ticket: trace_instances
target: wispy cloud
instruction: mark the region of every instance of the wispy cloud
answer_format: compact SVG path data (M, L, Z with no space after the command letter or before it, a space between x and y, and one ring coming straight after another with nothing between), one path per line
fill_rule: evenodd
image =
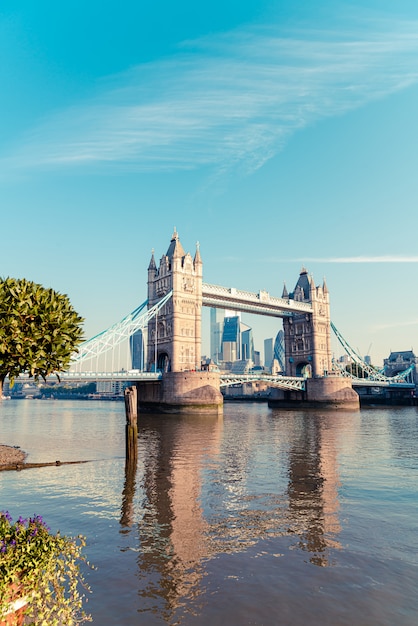
M360 256L346 257L272 257L259 259L259 263L300 263L305 264L310 263L333 264L380 264L384 263L391 264L405 264L418 263L418 256L405 256L389 255L381 256L359 255ZM243 262L243 258L239 257L233 257L229 256L224 258L225 261L232 262Z
M211 166L221 171L238 165L250 171L258 168L281 149L291 134L320 118L338 115L418 82L418 22L396 23L391 22L356 31L279 33L271 27L239 31L185 44L173 58L134 68L102 83L91 101L78 103L44 122L21 141L12 154L2 156L2 165L17 168L87 166L114 166L141 171L191 169L202 166ZM375 259L337 260L328 262L380 262Z
M365 256L343 257L316 257L291 259L294 262L311 262L326 263L359 264L382 263L388 263L392 264L397 263L418 263L418 256L400 256L389 255L385 256ZM290 259L275 259L276 262L280 262L289 261Z
M418 326L418 318L413 320L402 322L398 320L389 323L377 324L373 326L372 330L378 332L385 330L391 329L395 328L396 329L415 326Z

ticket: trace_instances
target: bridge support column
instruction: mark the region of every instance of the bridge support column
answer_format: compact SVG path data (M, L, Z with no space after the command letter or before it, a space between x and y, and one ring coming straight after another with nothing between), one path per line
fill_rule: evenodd
M205 371L187 372L166 372L161 381L151 382L137 382L138 398L138 413L148 413L206 414L221 414L223 409L223 397L220 391L219 374Z
M318 378L306 379L306 389L304 392L296 391L288 391L275 388L272 388L268 405L273 408L304 408L339 409L358 410L360 405L358 394L353 390L351 380L336 374L330 374L330 375Z

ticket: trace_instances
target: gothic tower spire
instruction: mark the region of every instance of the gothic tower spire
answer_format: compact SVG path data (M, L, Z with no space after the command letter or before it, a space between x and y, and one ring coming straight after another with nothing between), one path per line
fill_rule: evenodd
M200 369L201 363L201 319L202 297L202 262L198 248L193 259L189 252L185 253L175 228L166 254L161 257L159 268L154 271L149 270L148 303L149 308L158 302L167 292L172 291L172 297L148 324L148 370L156 369L175 372L187 371Z

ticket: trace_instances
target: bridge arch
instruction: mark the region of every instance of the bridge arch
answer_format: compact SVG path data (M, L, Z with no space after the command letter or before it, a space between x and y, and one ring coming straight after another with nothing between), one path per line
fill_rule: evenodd
M312 366L309 362L305 361L301 361L303 362L299 362L296 366L296 376L301 376L305 378L311 378L312 376Z
M157 361L157 370L165 373L171 371L171 364L169 356L166 352L162 352L158 354Z

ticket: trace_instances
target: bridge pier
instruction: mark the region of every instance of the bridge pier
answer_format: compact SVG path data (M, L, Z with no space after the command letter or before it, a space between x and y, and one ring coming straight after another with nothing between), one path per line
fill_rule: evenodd
M138 413L207 414L221 414L223 410L223 397L220 391L219 374L213 372L199 371L186 371L182 372L166 372L160 381L148 382L136 382Z
M326 376L306 379L306 391L289 391L276 388L271 388L271 395L267 405L272 408L289 408L293 409L300 408L340 409L357 410L360 406L358 394L353 390L351 380L332 373Z

